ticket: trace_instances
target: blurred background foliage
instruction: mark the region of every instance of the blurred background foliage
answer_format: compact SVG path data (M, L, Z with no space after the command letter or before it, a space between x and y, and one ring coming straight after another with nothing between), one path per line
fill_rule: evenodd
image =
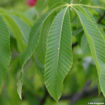
M72 104L75 105L88 105L88 102L105 102L105 100L103 96L102 95L98 95L97 90L98 84L96 68L92 59L90 55L90 52L87 41L84 35L84 33L79 21L76 17L76 15L72 12L71 18L72 17L73 39L73 43L77 45L73 45L73 65L72 69L69 74L66 78L64 82L64 87L62 99L57 103L52 100L47 94L43 82L42 73L43 67L36 56L37 55L33 55L33 58L29 60L24 69L24 77L23 96L23 100L20 100L18 95L17 92L17 73L16 69L17 65L17 57L19 52L22 52L18 47L19 42L17 40L14 36L14 32L10 31L11 33L11 42L12 58L11 63L7 71L7 74L6 79L2 88L0 91L0 105L69 105L69 103L73 101L73 97L71 97L71 95L75 96L74 95L78 96L78 93L84 92L85 96L79 99ZM56 4L59 0L38 0L36 6L31 8L27 5L25 0L0 0L0 14L1 14L3 10L8 11L8 12L12 17L22 31L24 35L23 37L25 41L26 45L27 45L30 30L33 25L37 20L39 18ZM105 17L100 23L99 18L103 15L104 11L99 9L91 9L91 13L94 15L95 19L98 23L99 26L101 30L104 34L105 36ZM96 5L105 7L105 0L74 0L73 3L80 3L85 4ZM86 94L83 89L86 88L85 85L91 90L91 88L94 88L93 91L90 91L90 95ZM37 53L40 55L41 50L39 47ZM89 81L93 82L88 86L86 84ZM72 1L68 0L63 0L65 1L69 3L70 2ZM67 99L66 95L67 96L69 96L69 99ZM45 102L41 103L44 99ZM61 4L59 4L55 6L59 6ZM63 97L66 97L66 98L63 99Z

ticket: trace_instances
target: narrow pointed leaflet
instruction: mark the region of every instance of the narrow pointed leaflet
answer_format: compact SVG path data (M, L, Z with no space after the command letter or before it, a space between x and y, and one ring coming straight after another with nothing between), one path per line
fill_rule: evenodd
M10 35L7 27L1 15L0 18L0 89L2 87L3 83L6 73L7 68L10 62L11 55L10 50Z
M49 31L48 36L46 47L45 65L45 71L44 76L46 88L48 89L48 91L53 98L57 101L60 97L62 93L63 85L63 81L66 76L70 70L72 65L72 36L71 32L70 17L69 9L67 8L65 8L61 10L54 19L52 23Z
M75 8L75 10L80 19L82 25L88 41L91 52L92 55L98 71L99 81L100 86L102 93L103 91L104 97L105 95L105 38L104 36L99 29L93 18L89 12L88 13L87 9L85 9L82 7L79 7Z

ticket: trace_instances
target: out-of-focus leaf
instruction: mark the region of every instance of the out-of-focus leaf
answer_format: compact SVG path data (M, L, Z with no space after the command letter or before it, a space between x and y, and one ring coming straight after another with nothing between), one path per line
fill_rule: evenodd
M47 13L40 18L34 25L31 30L29 39L27 48L26 49L20 56L19 58L20 58L19 62L20 60L19 64L20 62L19 70L20 72L23 71L23 68L25 64L30 58L33 54L37 47L39 43L39 39L41 34L40 35L40 31L44 23L49 16L58 9L63 7L59 7L59 8L52 10Z
M20 12L12 11L11 14L12 15L16 16L27 24L31 26L33 25L32 19L28 18L28 17L25 12L24 14ZM33 16L31 14L28 15Z
M3 17L6 23L13 33L13 34L15 37L17 41L17 42L20 52L24 51L25 47L25 43L23 39L23 36L21 30L17 24L13 19L12 16L6 15L3 16Z
M11 57L10 46L10 33L9 32L6 24L5 21L4 21L2 16L0 16L0 89L2 87L4 80L4 79L6 75L6 71L8 66L10 62Z
M81 42L81 46L83 53L85 56L90 54L90 51L88 43L85 35L83 35Z
M16 23L21 31L22 35L23 38L26 45L28 44L29 35L31 28L30 26L21 20L17 17L16 16L12 16L12 18Z

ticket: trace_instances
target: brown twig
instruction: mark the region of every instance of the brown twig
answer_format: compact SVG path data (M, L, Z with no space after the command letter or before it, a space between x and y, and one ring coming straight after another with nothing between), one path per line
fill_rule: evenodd
M72 44L72 48L76 47L78 44L78 42L76 42Z
M84 88L81 92L74 94L75 95L71 98L70 103L69 105L72 105L76 102L81 99L81 98L84 94L87 90L88 91L89 86L90 88L91 81L88 81L85 86Z
M98 92L97 86L93 87L94 88L89 88L90 86L90 82L87 82L87 83L84 88L84 89L80 91L82 92L79 92L71 94L71 93L67 95L63 95L60 99L59 101L66 100L70 100L70 105L72 105L77 102L78 100L89 97L96 96L98 95L97 90ZM45 88L45 93L42 99L40 96L37 96L33 94L31 94L31 96L38 99L39 101L40 99L40 101L39 105L44 105L48 97L53 101L55 101L53 99L49 94ZM26 92L24 92L23 96L23 100L27 99L26 98L26 97L25 93L28 93ZM71 103L72 101L72 104Z
M45 94L41 100L39 105L44 105L48 96L49 96L48 92L45 88Z
M86 91L82 92L82 94L80 98L79 99L90 97L99 95L98 94L97 91L98 91L97 87L94 87ZM60 99L60 101L65 100L70 100L75 96L73 95L81 94L79 92L77 93L67 95L63 95ZM77 99L74 103L78 101Z
M99 23L103 20L105 16L105 11L99 19L98 19L97 23Z

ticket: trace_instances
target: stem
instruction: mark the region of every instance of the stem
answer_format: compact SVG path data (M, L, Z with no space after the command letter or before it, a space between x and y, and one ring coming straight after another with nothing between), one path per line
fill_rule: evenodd
M49 95L46 89L45 90L45 94L41 100L39 105L44 105Z
M98 23L99 23L103 20L105 16L105 12L104 12L97 22Z
M82 6L95 9L101 9L105 10L105 8L103 7L93 5L89 5L79 4L74 4L70 3L72 4L66 4L66 6L71 7L78 6Z

